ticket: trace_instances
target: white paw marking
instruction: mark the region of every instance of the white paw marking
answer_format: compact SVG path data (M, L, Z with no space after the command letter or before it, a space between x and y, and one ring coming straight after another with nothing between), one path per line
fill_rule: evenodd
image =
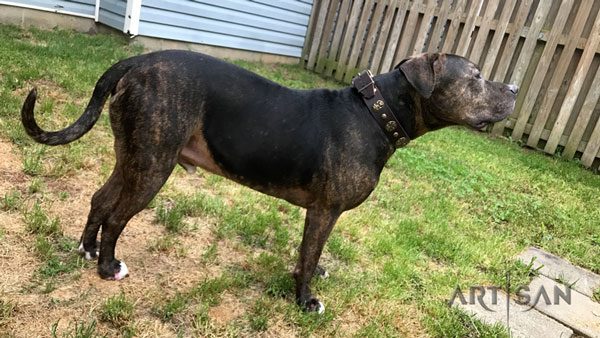
M120 268L119 272L116 272L114 276L115 281L116 280L120 280L127 276L128 274L128 269L125 263L124 262L120 262Z
M84 258L87 260L92 260L96 259L99 255L99 249L100 248L96 249L96 253L95 257L92 257L91 253L85 250L82 243L80 243L78 247L78 251L83 254L84 254Z
M325 271L321 276L322 279L325 279L329 277L329 275L327 271Z
M318 307L317 312L318 314L322 314L325 310L325 307L323 303L319 301L318 302Z

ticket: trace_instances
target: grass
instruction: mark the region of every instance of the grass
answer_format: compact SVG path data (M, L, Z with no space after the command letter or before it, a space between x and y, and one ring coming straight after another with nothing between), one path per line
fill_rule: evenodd
M15 304L13 302L6 300L0 300L0 326L7 323L10 320L14 313L15 308Z
M77 255L74 234L80 231L84 217L59 212L56 205L70 205L81 198L89 208L88 185L100 186L110 174L114 163L108 114L103 113L94 129L82 139L62 147L37 146L22 132L18 111L30 87L39 87L36 116L44 129L61 129L76 119L83 110L99 75L119 59L142 52L112 36L90 36L61 30L47 31L0 24L0 139L8 142L20 161L15 178L7 180L16 187L1 194L0 216L22 222L22 227L3 227L2 248L25 248L38 265L23 294L38 295L95 285L85 292L87 298L74 297L49 310L54 319L65 311L101 305L88 321L72 321L64 330L54 326L53 337L84 337L125 335L162 336L154 327L157 320L170 335L193 336L267 336L370 337L414 336L453 337L507 337L504 327L487 325L446 305L457 284L463 291L472 285L503 285L507 269L511 271L512 288L528 283L532 276L528 268L512 258L528 246L538 246L599 274L600 270L600 242L597 223L600 218L600 179L577 163L525 150L512 141L494 140L462 128L448 128L425 135L395 153L382 173L380 184L364 204L341 216L328 242L321 262L329 271L330 279L314 278L311 290L328 306L322 317L302 313L294 303L294 282L289 273L296 263L302 231L304 211L286 202L269 197L202 171L191 177L178 168L142 217L133 219L145 227L130 225L122 235L131 245L118 245L117 254L127 253L133 277L112 285L113 297L99 291L104 282L94 279L95 264L86 265ZM339 83L318 77L296 65L269 65L234 60L239 65L293 88L342 87ZM11 317L23 315L22 304L4 320L9 330L15 330ZM84 283L77 282L81 272L92 278ZM215 314L215 309L223 309L227 321ZM135 311L127 312L132 299L136 299ZM124 323L118 330L113 323Z
M239 287L244 286L244 279L242 276L229 273L225 273L219 277L212 279L206 279L200 282L190 289L184 292L178 292L173 296L165 300L161 306L155 306L154 312L162 321L168 321L172 319L174 315L182 312L192 304L198 305L202 308L208 308L217 305L221 302L221 294L226 290Z
M38 201L35 201L33 207L29 210L25 212L24 219L26 226L25 230L33 234L36 234L44 236L57 236L61 234L60 226L59 225L60 221L58 217L51 219L47 214L42 208Z
M75 249L78 243L75 240L64 235L58 217L52 219L48 216L47 211L42 208L39 200L35 200L33 206L28 210L23 210L23 216L25 224L25 231L35 236L34 247L34 252L43 264L38 268L36 276L29 285L24 286L24 289L34 289L42 287L42 293L50 293L57 287L57 283L73 273L86 266L86 262L81 258ZM78 275L74 275L73 278L78 278Z
M252 330L261 332L266 330L268 326L268 321L270 312L269 307L270 303L262 298L256 301L256 302L252 308L248 317L249 324Z
M128 324L133 320L135 311L135 304L127 299L123 293L116 296L109 297L101 307L100 310L100 319L105 322L107 322L117 327L122 327Z
M51 328L51 334L53 338L103 338L107 335L100 335L96 333L97 327L97 322L91 319L89 323L84 320L83 321L69 322L68 328L59 335L58 330L58 322L54 323Z
M18 211L22 204L22 195L20 191L16 190L14 190L5 193L3 197L0 201L1 210L8 212Z

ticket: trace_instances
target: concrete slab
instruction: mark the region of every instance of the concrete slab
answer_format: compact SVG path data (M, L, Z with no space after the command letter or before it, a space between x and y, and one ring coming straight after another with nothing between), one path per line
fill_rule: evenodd
M25 27L30 26L46 29L51 29L57 26L63 29L71 29L85 33L97 33L97 26L93 18L80 17L48 11L44 11L26 8L0 4L0 23L7 24L13 24Z
M530 263L532 258L536 258L532 268L535 269L543 265L539 272L543 275L552 279L564 280L570 284L575 283L572 288L592 298L594 290L600 287L600 276L590 271L574 265L563 259L545 251L537 248L530 247L524 252L518 255L517 258L527 265Z
M575 331L589 337L596 337L600 338L600 303L595 302L588 297L578 292L571 292L569 303L563 297L558 297L562 293L566 293L566 286L558 283L548 277L540 276L534 279L529 285L529 290L528 294L531 298L529 304L534 306L538 310L543 313L571 328ZM542 292L546 293L547 297L542 296Z
M567 327L547 316L528 306L516 303L514 299L510 299L509 309L510 309L509 325L512 337L531 338L537 338L541 337L548 338L568 338L573 335L573 331ZM499 290L496 293L496 303L493 302L493 293L490 289L485 289L485 293L480 303L475 296L475 304L470 304L469 290L463 291L464 299L468 304L462 304L457 296L452 305L470 314L474 314L475 317L488 324L493 325L499 322L506 327L507 321L507 317L506 306L507 298L505 293ZM490 310L485 309L482 303Z

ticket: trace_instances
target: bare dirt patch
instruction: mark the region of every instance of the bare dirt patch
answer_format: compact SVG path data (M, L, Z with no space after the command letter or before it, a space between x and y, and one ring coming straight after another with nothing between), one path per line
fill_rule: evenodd
M40 337L49 336L52 325L58 322L57 333L73 329L75 323L85 320L89 323L92 317L97 319L99 309L108 297L123 293L136 304L135 327L146 335L163 337L176 335L168 323L163 323L151 311L161 300L179 291L187 290L202 280L220 276L221 270L220 264L203 264L201 257L213 240L211 232L201 218L195 218L196 228L193 234L180 236L181 243L186 249L183 256L172 253L158 253L148 251L148 242L165 234L164 228L155 222L155 211L147 208L133 218L123 232L116 249L117 257L127 263L131 274L122 282L113 282L101 280L96 273L96 262L68 276L61 277L58 285L48 293L23 291L23 286L29 283L42 263L33 250L35 237L25 232L25 225L21 213L0 211L0 228L3 233L0 242L0 292L2 299L11 301L16 304L15 312L0 333L21 337ZM77 241L87 218L91 196L100 186L101 178L98 173L88 170L82 170L74 175L58 179L39 178L45 183L44 195L27 196L27 188L32 178L21 173L21 159L13 152L14 146L8 141L0 140L0 197L12 190L21 190L26 200L24 207L28 207L36 197L50 218L59 217L64 235ZM234 314L233 318L241 313L229 310L239 305L231 294L223 298L224 302L212 312L216 320L228 322L226 315ZM112 336L120 331L106 323L97 322L97 332ZM223 245L219 250L219 256L231 254L236 249L231 245ZM65 199L55 198L65 192L69 193Z

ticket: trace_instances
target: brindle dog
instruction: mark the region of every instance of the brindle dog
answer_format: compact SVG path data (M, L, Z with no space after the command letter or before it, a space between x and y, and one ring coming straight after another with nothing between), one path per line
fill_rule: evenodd
M33 115L37 89L30 91L22 109L22 121L26 131L35 141L49 145L66 144L79 138L91 129L98 119L106 99L110 94L110 119L115 138L116 165L110 178L92 197L90 213L80 241L80 250L88 260L99 256L98 272L101 278L119 280L129 274L126 265L114 258L115 243L128 221L148 204L160 189L178 163L191 172L198 167L307 209L303 236L299 251L299 259L293 273L296 283L297 303L309 311L323 311L324 307L311 293L309 287L324 245L340 214L361 204L375 188L384 165L395 150L354 88L301 90L289 89L234 65L202 54L172 50L137 56L118 62L102 75L84 112L74 124L59 132L48 132L39 128ZM482 80L478 67L460 56L441 54L424 54L403 60L393 71L375 77L375 84L411 139L448 125L463 125L477 129L507 117L513 109L518 87ZM101 241L98 246L97 235L102 225Z

